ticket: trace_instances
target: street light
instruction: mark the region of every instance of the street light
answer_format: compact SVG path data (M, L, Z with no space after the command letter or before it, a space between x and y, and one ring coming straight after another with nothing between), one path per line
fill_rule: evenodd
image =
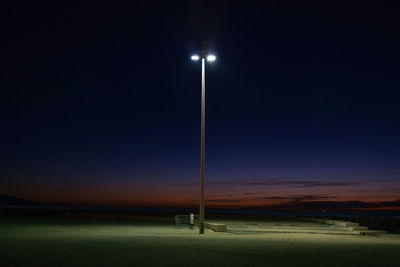
M201 165L200 178L201 182L200 199L200 218L199 233L204 235L204 185L205 163L205 61L211 62L216 60L216 56L208 53L205 49L204 41L202 43L202 48L199 52L199 54L192 55L191 58L192 60L197 61L201 58L202 64L202 81L201 104Z
M216 60L216 56L214 55L208 55L207 57L207 61L211 62Z

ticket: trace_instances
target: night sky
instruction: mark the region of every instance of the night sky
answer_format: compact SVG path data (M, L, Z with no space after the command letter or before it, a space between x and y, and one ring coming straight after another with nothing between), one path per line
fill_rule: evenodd
M323 1L307 4L296 1L261 1L269 3L253 4L248 1L156 1L135 1L130 7L118 7L100 4L70 8L59 5L12 7L5 8L1 17L0 193L49 204L58 202L86 205L122 205L136 207L189 207L198 205L200 173L200 121L201 63L190 61L190 55L200 49L201 41L206 40L208 49L216 54L217 61L207 64L206 93L206 206L211 207L267 206L272 204L333 201L390 202L400 199L400 92L400 9L380 2L369 5L363 2L330 5Z

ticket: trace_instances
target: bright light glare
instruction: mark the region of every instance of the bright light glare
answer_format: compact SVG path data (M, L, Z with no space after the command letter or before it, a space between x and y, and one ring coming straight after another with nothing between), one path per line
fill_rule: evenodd
M207 57L207 61L215 61L216 60L216 56L214 55L208 55Z
M193 55L192 54L191 59L196 61L200 59L201 58L197 55Z

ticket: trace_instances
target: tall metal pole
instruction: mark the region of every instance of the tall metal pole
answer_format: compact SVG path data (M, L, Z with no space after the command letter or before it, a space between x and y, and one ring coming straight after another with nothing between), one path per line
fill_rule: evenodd
M202 82L201 105L201 167L200 176L201 182L200 205L200 227L199 232L200 234L204 234L204 187L205 165L205 52L204 41L202 44L202 53L201 57L202 61Z

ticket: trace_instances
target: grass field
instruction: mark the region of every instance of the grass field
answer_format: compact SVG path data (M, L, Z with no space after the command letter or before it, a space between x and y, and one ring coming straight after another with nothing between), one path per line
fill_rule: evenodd
M253 234L218 233L207 230L205 235L198 235L197 230L175 229L174 225L165 223L133 222L128 220L61 218L24 218L0 218L0 266L221 266L400 266L400 235L370 236L294 233L275 233Z

